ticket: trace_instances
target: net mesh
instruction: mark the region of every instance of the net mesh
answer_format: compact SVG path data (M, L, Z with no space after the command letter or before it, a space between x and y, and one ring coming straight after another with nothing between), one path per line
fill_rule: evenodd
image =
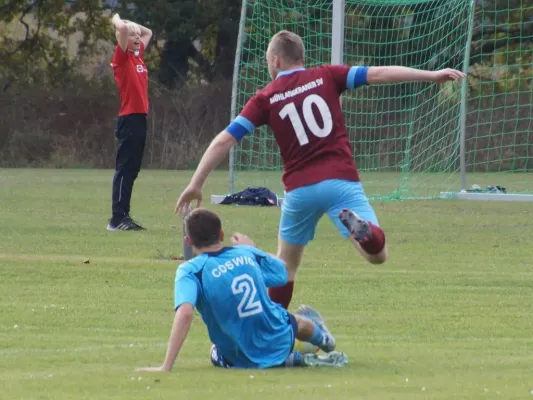
M479 1L472 15L472 0L435 0L427 1L387 0L361 1L345 0L344 63L348 65L400 65L433 70L443 68L462 69L469 40L469 26L473 25L468 88L466 123L466 157L471 183L508 185L509 180L492 182L494 172L530 171L533 167L529 154L533 152L532 141L532 70L533 6L523 1ZM459 152L461 117L461 84L405 83L401 84L368 86L344 93L343 108L355 158L369 197L384 199L431 198L445 191L456 191L459 187ZM288 29L301 35L306 45L306 67L330 62L332 43L332 2L324 0L248 0L237 85L237 113L258 88L265 86L270 81L265 60L265 52L271 36L281 29ZM235 171L232 177L235 191L253 184L263 183L280 192L279 172L282 168L279 150L268 128L261 128L245 138L235 150ZM527 178L519 178L512 186L519 191L526 191ZM251 175L243 171L260 171L264 173Z
M525 172L533 172L533 88L532 84L533 72L533 2L526 0L507 0L503 1L485 1L479 4L476 10L470 58L471 67L469 73L470 89L466 130L466 147L467 181L469 185L474 184L484 185L499 184L513 192L528 193L533 192L533 176Z

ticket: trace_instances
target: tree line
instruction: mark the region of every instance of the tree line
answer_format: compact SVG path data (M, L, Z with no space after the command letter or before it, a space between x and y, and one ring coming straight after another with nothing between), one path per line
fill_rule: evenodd
M114 12L149 27L153 32L153 38L144 59L149 69L152 126L147 160L148 166L166 168L191 167L209 140L229 119L231 84L242 2L238 0L2 0L0 7L0 165L107 166L112 165L114 119L118 103L109 63L114 45L114 34L110 19ZM469 92L471 101L467 123L471 127L468 139L481 148L490 148L490 135L521 132L521 143L533 143L528 123L533 73L533 4L528 0L476 0L470 49ZM453 26L466 26L467 7L455 15L449 4L468 4L460 0L430 0L406 5L404 0L393 6L389 0L373 1L346 0L345 41L346 63L399 64L428 68L449 67L461 68L466 34L453 29L445 33L439 22L452 16ZM252 93L267 80L264 52L269 36L284 27L307 36L309 63L330 59L331 2L322 0L247 0L248 23L244 29L241 75L248 77L241 82L239 94ZM402 99L403 104L389 103L390 115L399 115L406 101L417 101L417 86L390 88L389 96ZM459 100L443 91L434 98ZM500 157L487 152L476 152L487 159ZM499 123L478 125L489 120Z

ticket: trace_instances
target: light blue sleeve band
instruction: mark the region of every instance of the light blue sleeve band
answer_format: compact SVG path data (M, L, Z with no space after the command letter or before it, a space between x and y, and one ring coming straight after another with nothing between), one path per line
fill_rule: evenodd
M256 127L246 118L241 116L237 116L234 120L226 129L237 141L241 140L246 134L250 134Z
M346 85L348 89L353 89L367 84L367 75L369 67L361 66L354 66L350 68L347 76L347 80Z

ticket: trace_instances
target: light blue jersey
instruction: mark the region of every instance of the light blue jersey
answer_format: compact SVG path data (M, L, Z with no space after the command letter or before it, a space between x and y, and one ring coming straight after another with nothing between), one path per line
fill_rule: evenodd
M218 252L202 254L179 266L176 273L175 290L175 309L185 303L190 303L198 309L208 329L209 337L229 366L240 368L267 368L282 365L292 350L294 339L294 333L287 311L270 300L266 288L285 285L287 281L287 273L283 262L254 247L246 246L225 247Z

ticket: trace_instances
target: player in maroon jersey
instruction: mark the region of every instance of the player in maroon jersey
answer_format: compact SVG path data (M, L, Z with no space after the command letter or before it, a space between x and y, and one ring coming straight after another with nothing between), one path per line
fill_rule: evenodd
M148 83L147 68L143 61L144 52L153 34L150 29L129 21L122 20L119 15L115 14L112 19L116 32L117 43L111 64L115 80L119 90L121 105L117 122L115 135L119 143L116 159L116 170L113 181L112 198L112 216L106 228L111 231L126 230L145 230L130 217L130 203L134 182L140 170L145 146L147 130L148 96Z
M272 299L287 308L292 298L295 275L307 243L313 239L317 223L324 214L328 215L344 237L349 237L362 256L371 263L380 264L387 259L385 236L362 188L345 125L339 98L344 91L364 85L416 81L444 82L458 80L465 76L462 72L451 69L428 71L396 66L385 67L347 66L325 65L308 69L304 69L304 46L301 38L292 32L282 31L275 35L270 42L266 55L269 71L273 81L249 100L238 117L214 139L204 154L190 183L177 202L176 211L180 211L194 200L199 204L202 198L202 187L208 175L227 155L231 147L247 134L251 134L255 127L270 125L279 146L284 167L283 180L285 191L280 224L277 255L286 262L289 279L288 285L268 290Z

